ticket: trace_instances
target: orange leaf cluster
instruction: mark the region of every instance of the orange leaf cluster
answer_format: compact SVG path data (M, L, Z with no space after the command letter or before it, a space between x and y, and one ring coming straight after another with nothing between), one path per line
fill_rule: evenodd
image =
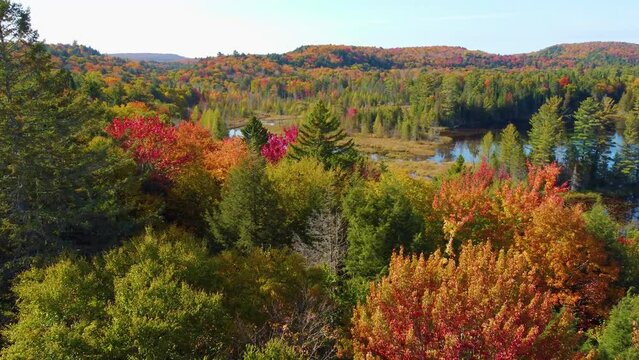
M570 311L554 312L555 296L540 285L534 265L530 263L525 254L514 250L495 252L487 242L482 245L468 244L462 247L457 263L446 259L438 251L426 259L422 256L405 257L400 253L392 256L388 275L372 288L365 304L358 305L354 314L352 331L357 358L406 359L518 359L522 358L537 359L568 358L576 339L574 333L570 330L573 320Z

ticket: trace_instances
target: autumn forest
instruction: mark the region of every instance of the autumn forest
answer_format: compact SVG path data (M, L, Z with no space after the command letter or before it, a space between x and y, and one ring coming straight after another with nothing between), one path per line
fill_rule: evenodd
M0 0L0 359L393 359L639 359L639 116L639 44L615 42L561 44L530 53L502 55L450 46L388 48L339 45L309 45L288 52L258 55L235 52L200 59L142 54L104 54L84 44L48 44L33 27L29 8L11 0Z

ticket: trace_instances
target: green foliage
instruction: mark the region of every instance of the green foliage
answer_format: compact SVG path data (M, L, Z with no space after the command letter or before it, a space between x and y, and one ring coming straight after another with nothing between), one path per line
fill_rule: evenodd
M207 220L207 214L214 211L221 197L221 186L218 181L202 168L195 166L191 166L180 173L175 179L167 194L164 214L167 221L178 224L196 234L203 236L208 233L209 228Z
M494 152L493 150L494 144L494 137L492 131L488 131L483 137L481 141L481 157L487 161L490 161Z
M575 120L573 133L571 137L570 158L570 165L572 173L571 186L575 189L586 188L594 184L604 176L607 169L608 153L610 146L610 123L606 118L606 107L592 98L588 98L581 102L578 109L573 116Z
M293 349L282 340L280 339L273 339L261 348L253 345L248 346L243 356L243 360L302 360L302 357L298 356Z
M620 172L626 177L626 181L631 184L639 184L639 101L637 101L637 109L625 118L625 127L623 135L623 142L620 155L621 159L620 164Z
M414 245L419 243L424 231L424 221L416 212L407 196L405 187L401 182L388 175L384 175L380 183L367 183L354 187L346 196L343 203L344 213L349 225L348 232L348 249L346 261L346 270L353 276L374 277L385 271L392 252L402 247L413 250ZM418 251L424 249L414 249Z
M222 193L222 199L219 204L219 212L210 217L209 222L211 230L219 245L223 248L235 246L243 248L258 246L284 245L290 241L285 224L286 219L282 204L273 183L268 177L265 169L266 165L262 157L254 156L245 160L231 171Z
M259 153L262 148L262 146L266 144L268 140L268 133L262 124L257 118L256 116L252 116L249 120L248 124L241 130L243 137L244 141L247 143L248 147L257 153Z
M519 133L513 124L509 124L500 134L499 152L499 162L502 168L506 170L514 179L523 179L526 171L525 164L525 156Z
M639 358L639 296L630 294L625 297L612 309L609 319L605 322L601 331L596 337L598 343L597 350L598 357L602 359L635 359Z
M336 197L337 173L333 170L325 170L323 164L314 158L304 158L298 161L285 160L267 168L267 174L274 187L283 206L285 217L285 227L294 231L305 239L307 223L313 213L327 206L333 206L330 201Z
M380 114L377 114L373 126L373 131L376 137L383 138L385 135L385 129Z
M292 146L290 156L295 159L300 159L304 157L312 157L322 162L326 168L338 167L342 168L346 168L350 166L355 162L357 155L351 139L346 140L347 136L340 127L340 123L338 119L330 114L329 110L322 101L318 101L311 109L304 123L302 123L297 140Z
M200 121L203 127L209 130L215 139L221 140L228 137L228 130L225 121L222 117L220 110L217 108L213 109L208 109L203 113Z
M562 101L560 97L550 97L530 119L531 128L528 134L531 148L531 162L536 165L547 164L555 160L555 150L562 140L564 130L563 125L562 115L560 114Z
M206 248L203 243L180 231L172 230L160 235L151 232L113 251L91 264L81 259L63 260L44 269L33 269L21 276L14 290L18 298L19 320L4 332L11 344L1 352L6 359L38 358L64 359L87 356L106 359L117 358L161 358L184 359L219 355L225 339L228 320L219 294L208 291L202 286L208 269Z
M0 0L0 80L3 85L0 91L0 220L0 238L3 245L0 249L0 260L3 264L0 276L0 288L4 290L7 281L27 264L38 259L44 260L66 248L77 248L92 252L111 245L118 237L129 234L155 214L137 200L143 200L139 193L142 180L135 175L135 166L127 156L108 140L102 138L105 112L101 105L74 91L71 76L67 71L54 71L49 54L30 25L29 11L18 4ZM86 89L93 96L100 96L94 90ZM87 81L100 76L95 74L88 77Z

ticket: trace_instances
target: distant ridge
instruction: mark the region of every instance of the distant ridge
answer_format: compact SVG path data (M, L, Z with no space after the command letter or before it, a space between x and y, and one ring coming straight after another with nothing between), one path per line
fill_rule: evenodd
M149 53L115 53L111 54L107 54L110 56L122 58L127 60L142 61L167 62L178 62L187 61L192 59L175 54Z

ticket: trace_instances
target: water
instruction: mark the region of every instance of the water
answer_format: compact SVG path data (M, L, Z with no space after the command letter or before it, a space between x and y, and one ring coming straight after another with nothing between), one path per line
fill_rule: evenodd
M439 144L434 155L425 160L436 163L441 163L454 161L461 155L466 163L476 164L482 160L480 156L481 148L481 139L488 130L474 132L470 135L466 134L458 136L454 133L446 134L453 139L452 142ZM634 221L639 221L639 193L620 200L624 204L620 208L620 217ZM620 152L623 145L623 135L617 131L611 138L611 145L609 149L609 159L608 167L612 166L616 155ZM567 156L567 150L566 146L559 146L555 152L555 157L560 164L565 164ZM529 156L531 149L530 145L524 143L524 152ZM492 151L497 150L497 145L494 143Z
M481 140L488 130L478 130L469 135L467 134L459 136L452 132L448 134L453 140L451 142L438 145L433 156L425 160L436 163L441 163L455 161L460 155L464 158L465 162L473 164L481 162L480 151L481 153ZM608 166L611 166L614 158L621 150L623 143L623 135L617 131L611 138L611 146L609 150L610 161ZM555 152L555 157L559 163L565 163L567 150L566 146L559 146ZM523 147L526 155L530 155L531 147L526 142ZM497 145L493 144L493 151L497 150Z

